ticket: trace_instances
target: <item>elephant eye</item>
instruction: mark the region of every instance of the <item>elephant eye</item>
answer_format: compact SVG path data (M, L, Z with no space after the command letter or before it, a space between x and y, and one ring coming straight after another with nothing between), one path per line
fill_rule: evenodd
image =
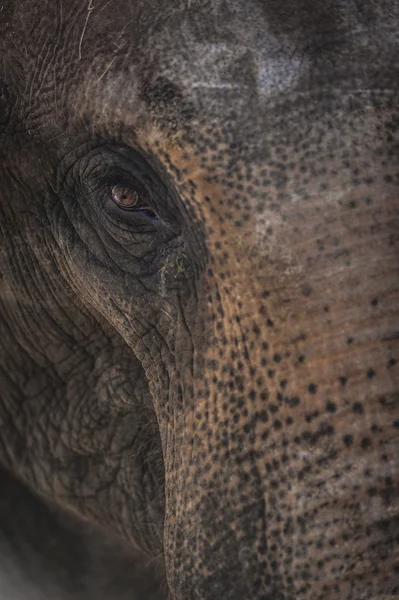
M156 219L158 218L155 212L148 206L144 202L138 192L129 186L117 184L112 187L110 191L112 200L116 206L123 210L137 212L143 214L152 219Z
M139 194L135 191L127 187L119 185L114 185L111 190L112 199L116 205L123 209L129 210L134 208L138 204L139 200Z

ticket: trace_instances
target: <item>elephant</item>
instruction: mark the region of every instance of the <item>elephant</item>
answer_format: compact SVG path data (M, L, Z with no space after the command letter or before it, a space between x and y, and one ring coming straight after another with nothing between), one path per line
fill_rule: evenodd
M399 597L399 0L2 0L0 10L0 358L0 547L1 565L0 594L8 599L253 600L389 600Z

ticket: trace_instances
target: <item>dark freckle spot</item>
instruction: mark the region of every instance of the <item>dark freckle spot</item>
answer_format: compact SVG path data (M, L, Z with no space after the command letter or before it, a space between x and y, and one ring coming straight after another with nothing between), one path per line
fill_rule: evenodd
M302 363L305 361L305 357L303 354L299 356L298 359L299 362Z
M396 365L397 364L397 360L393 358L391 359L390 359L388 363L388 367L391 367Z
M349 345L353 343L354 339L352 337L348 337L347 340L347 344Z
M363 407L362 403L358 402L356 402L355 404L354 402L352 409L354 413L362 414L363 412Z
M341 385L344 386L345 386L347 382L347 378L343 376L342 375L339 379Z
M280 430L282 428L282 424L279 420L275 420L273 424L273 425L276 430Z
M324 312L328 313L329 311L329 306L325 305L327 306L324 306Z
M326 405L326 408L327 412L331 412L332 413L336 411L336 404L334 402L330 401L328 401Z
M371 442L369 438L363 438L361 441L361 446L363 449L367 449L370 448L371 444Z
M353 441L353 436L350 434L345 434L343 437L344 444L348 447L352 445Z
M208 361L208 368L212 370L217 370L219 368L219 364L217 360L213 359Z
M334 431L334 427L331 425L327 425L323 424L322 426L321 424L318 434L321 435L333 435L335 430Z
M376 373L374 370L375 369L370 368L369 370L368 368L367 374L367 378L371 379L375 377Z
M258 325L254 325L253 328L253 332L257 338L259 336L261 332L260 331L260 327L259 329Z
M270 319L268 319L267 322L267 326L269 327L273 327L274 325L273 321Z
M374 306L376 306L378 303L378 298L373 298L371 301L371 305Z
M271 369L269 369L268 372L268 376L269 378L273 378L275 374L275 371Z
M316 394L317 390L317 385L313 383L310 383L308 387L308 390L310 394Z
M273 358L276 363L279 363L281 360L281 355L277 353L276 353Z
M392 425L393 425L394 428L399 429L399 420L395 420Z
M302 287L301 292L304 297L309 297L312 293L312 287L308 284L304 284Z
M298 396L294 396L286 399L287 403L290 408L293 408L300 404L300 399Z

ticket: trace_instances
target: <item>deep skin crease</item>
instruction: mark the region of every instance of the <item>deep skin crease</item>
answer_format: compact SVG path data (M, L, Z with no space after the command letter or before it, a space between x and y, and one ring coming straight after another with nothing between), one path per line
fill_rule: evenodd
M399 596L399 119L399 2L392 0L190 0L5 0L0 11L0 385L1 569L9 598L98 598L156 600L386 600ZM138 204L129 211L118 207L113 190L118 185L137 194Z

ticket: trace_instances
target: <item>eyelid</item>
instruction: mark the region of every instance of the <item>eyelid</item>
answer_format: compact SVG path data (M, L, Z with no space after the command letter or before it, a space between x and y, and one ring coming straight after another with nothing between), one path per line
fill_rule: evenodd
M163 208L165 195L165 202L167 202L168 190L162 180L158 178L157 174L151 172L153 167L149 166L150 173L146 169L145 164L136 164L134 160L124 161L120 165L112 161L107 165L105 161L97 167L97 173L92 173L90 194L98 210L113 221L123 227L134 228L135 223L142 225L146 222L153 227L160 223L170 226L169 220L160 217L160 212ZM138 193L139 199L137 205L130 208L121 206L112 198L112 189L114 185L129 188Z

